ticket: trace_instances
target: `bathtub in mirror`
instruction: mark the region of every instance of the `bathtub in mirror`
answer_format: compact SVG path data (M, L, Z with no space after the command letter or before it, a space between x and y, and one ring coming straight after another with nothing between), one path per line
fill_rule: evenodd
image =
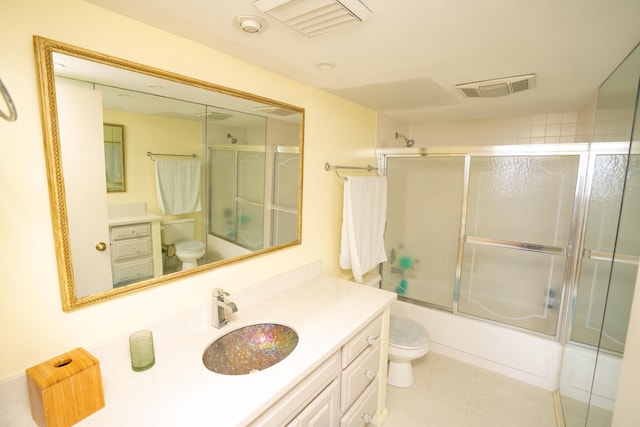
M65 311L123 295L233 262L298 244L301 240L301 204L304 109L284 103L44 38L35 35L34 39L40 84L47 172L62 302ZM122 184L118 191L107 191L107 183L115 170L105 170L104 123L116 123L122 126L126 140L122 154ZM193 239L204 244L205 254L186 269L175 255L177 243L167 243L165 225L182 221L193 223ZM126 226L136 238L143 229L146 244L114 245L116 227ZM183 169L188 162L192 174L163 176L160 168ZM185 206L184 193L193 194L192 203ZM173 187L162 186L163 179Z

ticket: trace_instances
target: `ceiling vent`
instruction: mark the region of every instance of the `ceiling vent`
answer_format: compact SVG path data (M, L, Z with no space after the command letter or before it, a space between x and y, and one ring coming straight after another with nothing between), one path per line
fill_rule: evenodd
M527 74L525 75L515 76L497 79L488 80L456 85L455 87L466 96L474 98L491 97L499 97L534 88L536 83L535 74Z
M372 12L358 0L254 0L254 6L261 11L268 14L308 37L314 37L327 32L332 31L347 24L366 21L372 16Z
M288 116L292 114L297 113L295 111L279 107L271 106L262 106L258 107L254 107L253 110L263 113L271 114L279 116Z
M217 121L229 119L229 118L234 117L230 114L222 113L214 111L209 111L205 113L196 113L196 116L201 117L205 117L206 119L217 120Z

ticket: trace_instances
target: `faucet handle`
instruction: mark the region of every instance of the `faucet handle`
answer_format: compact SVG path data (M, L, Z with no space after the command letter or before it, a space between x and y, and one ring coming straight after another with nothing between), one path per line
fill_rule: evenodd
M215 288L214 290L213 288L212 296L216 298L224 298L225 296L229 296L230 294L222 289L223 288Z

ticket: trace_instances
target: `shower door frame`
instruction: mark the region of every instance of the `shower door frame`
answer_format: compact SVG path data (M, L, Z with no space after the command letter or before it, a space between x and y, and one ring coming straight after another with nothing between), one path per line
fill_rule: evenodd
M464 185L458 244L453 304L451 309L398 295L397 299L434 309L450 311L455 314L494 324L550 339L555 339L564 345L569 339L571 330L572 304L576 297L584 234L586 227L586 216L593 175L593 165L597 154L624 154L628 152L628 143L569 143L565 144L539 144L517 145L436 147L377 149L378 167L382 175L387 176L387 162L389 158L446 157L464 157ZM522 156L561 156L563 155L579 156L575 191L567 247L563 249L566 262L562 282L562 290L555 335L551 335L464 313L458 310L458 302L461 283L462 263L466 233L466 221L471 157ZM505 242L489 239L485 243L492 245L501 245ZM535 252L549 249L533 247L534 248L519 248Z
M630 148L631 142L601 142L589 144L587 173L585 181L584 199L581 206L582 216L581 215L579 249L576 253L575 267L573 273L571 291L567 298L569 302L567 311L562 319L566 326L561 331L560 342L564 344L569 343L578 347L593 348L599 348L598 344L589 344L571 339L574 322L573 316L578 294L579 280L582 269L582 262L584 258L591 258L601 260L613 264L615 250L611 253L606 253L599 251L591 251L587 255L584 241L588 225L589 200L591 196L595 171L595 164L598 155L622 155L627 157L624 171L625 179L629 165ZM617 356L623 354L614 350L600 348L599 350ZM621 262L628 262L626 255L617 255ZM618 209L619 212L622 206L622 193ZM603 323L605 314L603 311L601 320ZM602 334L602 325L599 333Z

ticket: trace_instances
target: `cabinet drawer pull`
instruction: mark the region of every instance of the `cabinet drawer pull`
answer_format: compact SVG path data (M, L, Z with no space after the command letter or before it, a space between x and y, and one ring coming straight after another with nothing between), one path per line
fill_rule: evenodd
M369 346L370 345L374 345L376 342L376 337L374 336L368 336L367 335L366 340Z
M365 423L367 423L371 422L372 418L372 415L368 413L363 413L362 416L361 416Z
M373 371L368 369L364 371L364 375L369 379L373 379L375 375Z

